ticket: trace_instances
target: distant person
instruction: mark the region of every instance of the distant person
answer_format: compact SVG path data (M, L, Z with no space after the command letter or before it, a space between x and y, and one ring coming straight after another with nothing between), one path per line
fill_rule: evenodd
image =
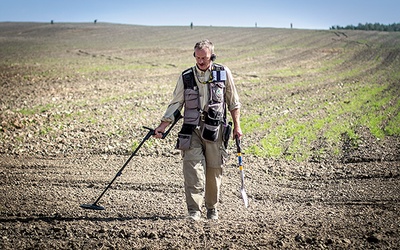
M97 23L97 19L95 19L94 22L95 25Z
M191 29L193 29L193 23L192 21L190 25Z
M184 119L182 128L179 133L176 148L181 150L183 158L183 170L186 201L189 219L197 220L201 219L201 213L204 199L207 212L206 219L218 220L217 206L219 201L222 176L222 168L227 156L226 146L230 136L230 126L227 122L227 109L230 113L233 121L233 137L243 137L240 125L240 106L239 97L234 83L232 73L228 67L215 63L214 45L208 40L203 40L195 44L193 54L196 60L196 65L182 72L177 82L172 99L161 120L160 124L155 130L155 138L161 138L164 131L174 119L174 111L184 109Z

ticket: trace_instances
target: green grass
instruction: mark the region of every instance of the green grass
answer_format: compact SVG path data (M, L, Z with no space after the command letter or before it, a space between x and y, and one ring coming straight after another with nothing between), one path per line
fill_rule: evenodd
M396 109L397 114L392 117L388 124L385 128L385 132L387 135L394 136L399 136L400 134L400 101L398 101L397 104L397 111Z
M54 105L52 104L47 104L45 105L40 105L30 108L23 108L17 111L23 115L29 116L30 115L38 114L43 113L50 110L50 109L54 108Z
M339 155L341 151L340 144L343 134L347 134L349 138L356 145L359 138L357 134L357 128L361 126L367 127L374 136L381 139L388 135L399 135L399 100L395 106L390 104L393 99L397 98L395 93L389 91L385 85L375 84L367 84L360 82L359 84L350 86L343 89L341 93L335 93L340 98L335 102L323 102L313 111L317 112L323 110L325 112L319 112L320 115L315 115L310 107L305 113L290 112L285 116L279 116L266 123L259 123L259 115L248 116L242 120L244 133L256 133L256 131L269 131L260 141L255 143L248 147L246 152L262 157L283 158L290 160L305 161L313 154L324 154L327 149L321 148L312 153L312 144L322 137L328 144L332 146L331 150L333 155ZM320 100L310 100L309 105L316 105Z
M269 124L264 122L260 122L261 117L259 115L253 114L255 115L251 115L243 116L241 119L241 124L242 130L245 134L250 133L256 133L260 131L262 131L268 128L269 126Z

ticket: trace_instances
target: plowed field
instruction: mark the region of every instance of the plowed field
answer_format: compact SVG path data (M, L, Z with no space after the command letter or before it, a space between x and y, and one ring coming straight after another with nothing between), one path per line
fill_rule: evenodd
M344 32L256 28L189 27L154 27L106 24L58 24L0 23L0 248L5 249L325 249L397 249L400 245L400 162L399 101L400 35L395 33L348 31ZM179 73L195 63L191 53L195 42L208 37L216 46L217 62L227 65L233 72L243 107L242 114L245 184L250 201L248 209L244 208L239 192L240 182L233 140L229 146L230 158L225 167L218 221L203 220L196 222L185 219L185 206L180 152L174 149L179 123L165 140L149 139L99 202L105 211L83 210L79 205L94 202L148 132L141 126L156 127L170 99Z

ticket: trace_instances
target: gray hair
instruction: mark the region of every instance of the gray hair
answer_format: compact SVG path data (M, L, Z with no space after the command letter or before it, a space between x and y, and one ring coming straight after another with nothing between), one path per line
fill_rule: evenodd
M206 48L210 50L211 54L214 54L214 46L212 42L211 42L207 39L203 40L202 40L196 43L194 47L194 50L198 49L203 50L201 49L206 49Z

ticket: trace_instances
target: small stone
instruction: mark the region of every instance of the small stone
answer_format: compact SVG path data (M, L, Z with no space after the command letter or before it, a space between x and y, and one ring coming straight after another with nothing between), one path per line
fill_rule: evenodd
M367 236L367 241L370 243L378 243L382 241L382 236L378 234L374 234L376 233L373 234L368 237Z

